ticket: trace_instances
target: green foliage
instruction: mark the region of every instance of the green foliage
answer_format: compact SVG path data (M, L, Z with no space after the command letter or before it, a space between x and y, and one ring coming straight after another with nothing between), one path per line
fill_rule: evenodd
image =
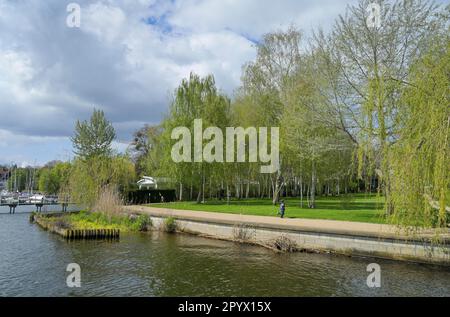
M150 217L146 215L139 215L137 219L135 220L134 225L134 226L137 230L142 232L147 231L151 228L152 224L152 221Z
M118 188L122 191L126 191L130 185L135 179L135 170L134 165L128 157L120 155L112 156L111 144L115 137L115 132L111 123L107 121L103 112L95 109L89 121L77 122L75 130L75 135L72 139L74 149L77 156L73 164L73 168L70 177L69 190L72 201L85 205L92 208L104 187L110 186Z
M105 213L81 211L81 212L62 217L61 221L63 221L73 228L80 229L119 229L125 232L141 232L150 230L152 223L150 218L145 215L140 215L136 217L133 217L125 215L110 215Z
M81 159L86 160L98 157L108 157L112 154L111 145L115 137L115 131L111 123L106 119L103 111L94 109L94 111L89 121L82 121L84 122L77 121L75 129L75 134L72 140L75 154Z
M402 95L402 106L398 124L400 137L393 150L392 156L393 168L393 194L390 200L395 207L395 211L392 217L392 222L405 226L430 227L445 227L450 220L448 214L450 203L449 191L450 181L450 97L449 93L450 81L450 41L438 41L430 48L429 53L413 66L410 77L410 84Z
M51 166L42 168L39 174L39 191L43 193L56 195L68 184L70 177L71 169L72 167L70 163L66 162L57 162L52 168Z
M14 167L11 172L11 175L7 182L7 189L10 191L20 191L18 192L36 190L38 189L39 175L39 170L35 168L29 167L22 168Z
M161 166L161 154L162 150L161 138L162 130L161 126L147 126L147 125L134 133L133 140L130 147L133 160L136 165L136 172L139 176L150 175L156 176Z
M70 178L70 192L72 200L90 207L94 205L98 198L102 189L108 186L114 186L121 190L121 192L126 192L136 179L134 165L128 157L124 156L117 156L112 158L104 157L98 157L87 161L79 160L74 161L72 172Z
M171 158L171 153L172 147L177 141L171 139L171 133L174 128L179 127L187 127L193 136L194 132L194 119L202 119L204 127L213 126L218 127L224 130L229 124L230 120L230 102L228 98L218 92L215 83L213 76L207 76L203 78L191 73L189 79L184 79L175 92L175 98L170 108L170 115L166 118L162 124L164 131L161 137L161 141L159 155L163 154L164 157L159 159L160 165L161 176L170 176L178 183L183 183L187 186L195 186L198 193L197 200L199 203L202 198L203 189L206 179L213 181L215 180L220 181L225 172L223 164L217 163L205 164L207 163L174 163ZM150 161L154 162L157 160L153 159ZM203 144L207 144L206 139Z
M177 229L177 224L175 218L171 217L169 217L164 220L164 231L170 233L174 233Z

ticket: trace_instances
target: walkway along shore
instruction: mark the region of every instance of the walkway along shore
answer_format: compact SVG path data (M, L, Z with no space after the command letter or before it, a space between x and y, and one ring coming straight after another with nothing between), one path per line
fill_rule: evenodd
M317 252L329 252L346 255L378 257L392 259L446 265L450 265L450 231L444 234L441 242L437 245L431 242L434 236L433 232L424 232L414 235L406 235L401 233L398 227L389 225L339 221L300 219L295 219L219 213L170 209L141 206L124 206L124 212L130 214L145 214L151 217L155 226L163 225L164 219L171 217L176 219L178 231L219 239L257 244L273 248Z

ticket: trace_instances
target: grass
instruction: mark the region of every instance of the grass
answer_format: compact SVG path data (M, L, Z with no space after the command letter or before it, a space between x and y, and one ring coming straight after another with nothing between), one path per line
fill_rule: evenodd
M337 197L319 197L316 201L316 209L311 209L307 208L307 202L303 200L303 208L300 207L300 199L285 199L286 209L285 218L319 219L374 223L386 223L383 210L384 204L384 198L373 194L356 194L356 195ZM189 210L236 214L267 216L276 217L280 206L273 206L271 200L265 199L249 199L247 200L232 200L229 205L224 201L209 201L204 204L198 204L194 202L179 202L160 204L152 204L148 206L156 207L167 208L178 210Z
M110 216L105 213L82 211L78 213L73 213L59 217L52 217L47 220L50 221L54 221L57 226L80 230L87 229L120 229L121 232L130 232L147 231L151 225L151 221L147 216L143 215L135 217L131 217L123 215L114 215Z
M171 217L168 217L168 218L164 220L164 230L169 233L173 233L177 230L177 226L175 218Z

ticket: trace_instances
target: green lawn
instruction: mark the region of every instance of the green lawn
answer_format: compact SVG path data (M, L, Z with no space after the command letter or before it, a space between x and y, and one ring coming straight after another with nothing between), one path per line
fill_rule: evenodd
M384 199L375 195L361 195L356 195L337 198L338 197L323 197L316 200L316 209L310 209L306 207L307 204L305 200L302 209L300 206L300 199L285 199L286 209L286 218L324 219L360 222L379 223L386 223L383 215ZM248 200L232 200L229 205L223 201L209 201L204 204L197 204L194 202L179 202L160 204L152 204L148 206L156 207L169 208L179 210L189 210L204 211L224 213L254 215L277 217L279 206L273 206L271 200L250 199Z

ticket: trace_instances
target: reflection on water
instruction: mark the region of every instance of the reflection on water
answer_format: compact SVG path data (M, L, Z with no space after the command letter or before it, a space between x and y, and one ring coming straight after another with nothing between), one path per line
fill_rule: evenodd
M0 214L0 296L218 296L390 296L394 295L403 296L421 295L450 296L450 268L366 258L350 258L341 256L308 254L277 254L263 248L207 239L186 235L170 235L159 233L122 235L120 242L88 241L67 242L58 236L46 232L28 222L28 214L18 214L14 215ZM79 290L66 288L66 266L70 263L79 263L82 271L82 286ZM369 289L366 284L366 266L373 262L380 264L382 271L382 287L378 289Z

